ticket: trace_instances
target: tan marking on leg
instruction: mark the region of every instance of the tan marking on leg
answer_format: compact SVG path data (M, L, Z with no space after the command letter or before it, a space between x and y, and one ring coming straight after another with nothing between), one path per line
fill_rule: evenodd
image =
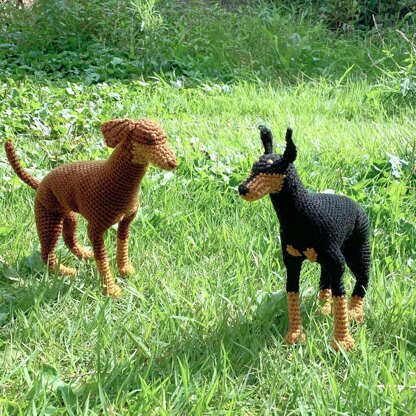
M318 261L317 260L317 254L314 248L307 248L303 253L309 261L314 262Z
M345 296L333 296L334 308L334 338L331 345L337 352L341 346L345 350L349 350L354 348L355 343L349 332L349 325L347 304L347 300Z
M305 334L304 334L301 322L301 318L300 303L299 294L295 292L288 292L287 295L288 308L289 324L289 329L287 334L285 337L285 342L288 344L302 343L305 342L306 338Z
M292 256L296 257L300 257L303 255L291 245L287 245L286 248L287 253Z
M355 321L357 323L361 324L364 322L364 318L363 307L364 300L362 297L356 296L352 296L350 300L349 311L349 315L351 320Z
M331 312L331 303L332 293L331 289L321 289L319 293L320 306L319 313L323 315L329 315Z

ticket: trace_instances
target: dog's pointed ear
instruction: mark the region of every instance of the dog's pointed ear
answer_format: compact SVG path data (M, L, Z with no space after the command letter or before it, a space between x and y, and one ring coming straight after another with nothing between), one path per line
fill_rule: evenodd
M295 161L297 154L297 150L295 145L292 139L292 134L293 132L291 128L289 128L291 127L287 128L286 137L286 146L285 150L283 154L283 160L287 163L291 163Z
M260 135L262 142L264 146L264 154L272 154L273 152L273 136L271 130L266 127L267 126L261 125L258 127L260 131Z
M120 143L127 138L128 134L134 129L135 125L134 121L127 119L116 119L111 121L106 122L101 125L101 129L106 145L110 147L110 148L114 148Z

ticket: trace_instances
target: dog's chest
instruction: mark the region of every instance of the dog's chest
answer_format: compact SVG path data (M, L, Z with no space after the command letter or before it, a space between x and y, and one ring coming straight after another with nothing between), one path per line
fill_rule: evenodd
M289 218L291 219L280 223L282 242L282 249L292 257L301 257L313 262L318 261L318 256L323 244L321 232L323 232L313 222L309 217L299 216L296 218Z
M117 192L114 188L114 190L108 187L100 189L96 187L90 190L86 189L78 200L79 211L88 221L98 225L99 223L103 228L107 228L121 221L123 218L132 214L138 209L138 189L130 192Z
M286 252L290 255L294 257L304 257L307 259L312 262L316 262L318 258L318 254L314 247L307 247L307 248L303 250L301 249L299 250L289 244L287 244L284 248Z

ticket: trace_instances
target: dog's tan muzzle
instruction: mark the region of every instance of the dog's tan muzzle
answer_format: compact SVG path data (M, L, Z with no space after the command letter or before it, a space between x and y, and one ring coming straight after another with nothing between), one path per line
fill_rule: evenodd
M157 167L164 170L170 171L176 168L178 164L177 159L175 155L166 143L159 143L155 145L133 144L133 162L138 163L151 163Z
M158 151L150 160L154 165L161 169L169 171L173 170L177 167L178 163L177 159L175 155L167 144L163 146L159 146Z
M245 200L250 201L254 201L260 199L266 195L272 193L276 193L280 192L283 186L285 175L283 174L271 174L261 173L251 178L250 178L239 185L238 190L241 197Z

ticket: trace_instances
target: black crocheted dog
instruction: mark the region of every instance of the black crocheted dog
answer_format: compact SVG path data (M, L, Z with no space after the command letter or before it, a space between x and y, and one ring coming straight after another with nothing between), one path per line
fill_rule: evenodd
M308 192L302 183L293 164L297 154L296 147L292 140L292 130L288 127L286 135L286 148L283 155L273 154L273 139L271 131L264 126L259 126L260 132L265 152L253 166L251 174L238 188L242 198L249 201L258 200L269 193L280 223L280 230L283 258L287 271L287 290L289 317L289 331L285 338L287 343L296 343L304 340L304 336L301 321L299 294L299 281L302 262L306 259L321 264L320 297L323 302L322 313L331 313L331 292L334 303L334 339L332 345L337 350L339 345L346 349L354 348L354 341L349 332L348 315L358 322L363 322L363 300L368 285L370 262L369 229L368 219L359 205L345 196ZM346 262L356 279L348 311L342 277Z

